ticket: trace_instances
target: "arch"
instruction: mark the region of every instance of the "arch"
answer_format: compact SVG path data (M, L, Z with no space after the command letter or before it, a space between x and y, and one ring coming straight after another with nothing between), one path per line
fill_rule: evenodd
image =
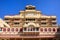
M39 27L39 24L37 22L36 24L32 22L31 22L27 24L22 25L24 26L22 27L27 27L33 25L35 27Z
M34 25L32 26L36 27L36 24L34 23L28 23L27 27L28 26Z
M34 25L29 25L28 27L28 31L33 31L34 27L35 29Z

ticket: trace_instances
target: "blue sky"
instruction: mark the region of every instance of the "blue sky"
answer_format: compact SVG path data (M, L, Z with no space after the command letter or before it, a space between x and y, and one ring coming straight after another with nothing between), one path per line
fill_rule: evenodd
M49 15L53 15L57 16L57 23L60 24L60 0L0 0L0 18L4 18L5 15L13 15L18 14L20 10L24 10L25 8L24 7L29 4L36 6L36 9L42 11L42 14Z

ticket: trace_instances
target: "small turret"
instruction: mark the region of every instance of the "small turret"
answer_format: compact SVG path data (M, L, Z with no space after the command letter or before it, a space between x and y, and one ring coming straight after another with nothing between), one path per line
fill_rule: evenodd
M26 10L35 10L35 6L29 5L27 5L26 8Z

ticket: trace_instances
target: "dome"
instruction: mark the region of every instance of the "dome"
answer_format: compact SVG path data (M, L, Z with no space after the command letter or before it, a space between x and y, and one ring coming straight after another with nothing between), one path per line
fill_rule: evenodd
M26 8L28 10L34 10L35 8L35 6L31 5L27 5Z

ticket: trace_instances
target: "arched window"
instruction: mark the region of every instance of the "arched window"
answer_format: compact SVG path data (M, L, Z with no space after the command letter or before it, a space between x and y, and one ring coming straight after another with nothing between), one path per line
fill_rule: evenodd
M51 28L48 28L48 31L51 32Z
M35 27L34 26L33 31L35 31Z
M3 31L6 31L6 28L3 28Z
M53 32L55 32L55 28L53 28Z
M36 31L39 31L39 29L40 28L36 27Z
M28 31L33 31L34 30L34 26L33 25L29 25L28 27Z
M10 28L7 28L7 31L10 31Z
M25 31L28 29L25 27L24 30Z
M60 28L57 28L57 32L60 32Z
M28 27L28 31L32 31L32 27Z
M16 33L18 30L18 28L16 28Z
M23 32L23 28L20 28L20 32Z
M12 28L11 31L14 31L14 28Z
M0 31L2 31L2 28L0 28Z
M43 28L40 28L40 31L43 32Z
M47 32L47 28L45 28L44 31Z

